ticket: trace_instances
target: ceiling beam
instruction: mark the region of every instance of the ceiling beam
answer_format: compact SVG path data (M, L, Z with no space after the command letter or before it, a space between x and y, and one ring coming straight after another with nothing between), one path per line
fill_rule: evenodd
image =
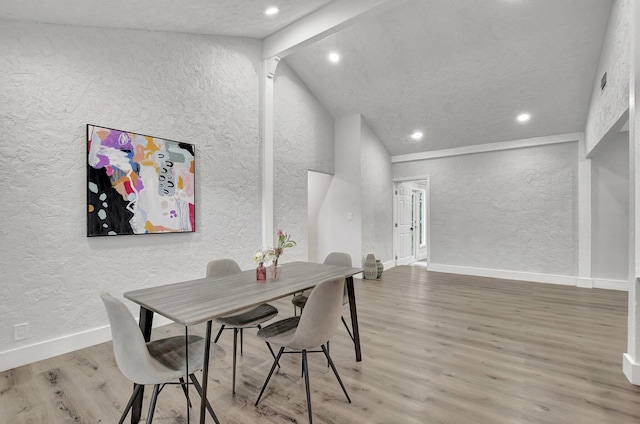
M296 50L335 33L365 18L382 13L408 0L335 0L317 10L269 36L263 40L263 60L278 56L282 58Z
M425 160L478 153L517 149L563 143L580 141L584 133L568 133L558 135L538 137L532 138L491 143L465 146L447 149L429 151L407 154L392 156L391 159L392 163L396 163Z

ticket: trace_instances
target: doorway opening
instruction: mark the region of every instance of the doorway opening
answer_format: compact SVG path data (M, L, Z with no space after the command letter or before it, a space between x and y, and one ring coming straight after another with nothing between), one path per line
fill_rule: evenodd
M429 202L429 177L394 180L394 257L396 265L417 264L427 266L429 259Z

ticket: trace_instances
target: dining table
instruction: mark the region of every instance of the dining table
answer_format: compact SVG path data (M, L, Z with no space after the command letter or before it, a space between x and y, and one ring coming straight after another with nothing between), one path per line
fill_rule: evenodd
M124 293L124 297L140 306L139 325L146 341L150 341L154 314L159 314L185 327L186 337L191 326L206 322L205 349L202 376L201 391L200 424L205 422L209 353L212 320L218 317L229 315L246 308L268 302L312 288L320 282L326 279L344 276L349 303L353 341L356 361L362 360L353 276L363 272L362 268L303 262L283 263L278 279L257 280L255 268L224 277L209 277L128 291ZM140 419L143 395L141 390L132 408L131 423L137 423ZM187 389L187 404L191 403ZM187 405L187 423L190 415Z

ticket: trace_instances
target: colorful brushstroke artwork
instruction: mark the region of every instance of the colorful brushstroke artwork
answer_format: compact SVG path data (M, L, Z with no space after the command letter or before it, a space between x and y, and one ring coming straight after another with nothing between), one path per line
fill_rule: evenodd
M195 232L195 150L193 145L94 125L87 125L87 203L88 209L87 236L123 235L159 233Z

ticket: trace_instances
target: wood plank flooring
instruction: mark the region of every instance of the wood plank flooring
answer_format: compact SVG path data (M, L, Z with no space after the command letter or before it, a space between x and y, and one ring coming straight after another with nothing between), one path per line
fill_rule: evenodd
M626 350L627 293L427 272L425 268L405 266L387 270L379 281L355 280L364 360L356 364L352 344L342 325L331 343L331 354L354 403L349 405L321 354L310 355L310 371L314 423L391 423L396 424L537 423L541 424L582 423L640 423L640 388L629 383L622 373L622 355ZM116 367L110 342L0 373L0 423L116 423L133 387ZM247 330L244 339L244 354L238 360L237 395L231 395L232 332L226 330L219 343L227 352L227 358L210 366L209 397L222 423L307 423L306 402L299 355L285 355L280 370L275 374L258 408L253 405L273 361L265 345L254 336L255 330ZM169 385L161 392L154 419L154 423L186 423L186 401L180 389ZM294 314L289 298L272 303L280 310L279 319ZM155 330L155 337L182 333L182 328L172 324ZM192 409L191 422L197 422L197 408ZM150 390L145 391L145 418ZM190 391L198 406L197 393ZM202 325L193 330L202 334Z

